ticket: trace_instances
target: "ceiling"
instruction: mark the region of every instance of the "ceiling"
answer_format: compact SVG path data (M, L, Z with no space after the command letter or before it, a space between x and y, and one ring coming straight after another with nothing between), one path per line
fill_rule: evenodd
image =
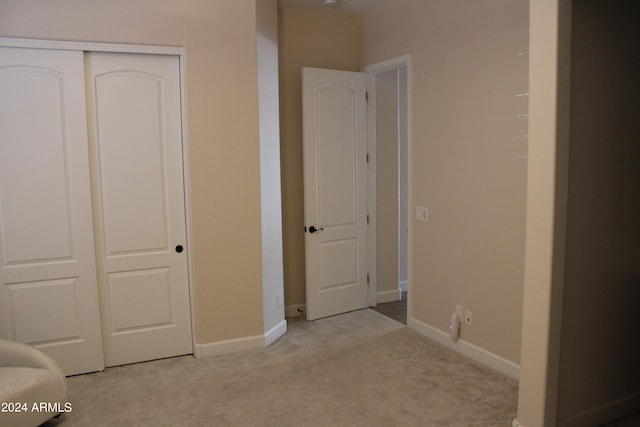
M347 13L356 14L362 14L387 0L339 0L339 8L329 8L325 6L323 0L278 0L280 5L284 7L317 10L335 10Z

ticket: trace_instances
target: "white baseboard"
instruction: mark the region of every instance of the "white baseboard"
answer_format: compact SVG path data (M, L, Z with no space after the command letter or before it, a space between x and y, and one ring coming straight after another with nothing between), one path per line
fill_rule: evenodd
M640 406L640 391L615 400L592 408L562 420L558 422L558 426L585 426L602 425L635 412Z
M390 291L378 292L377 295L377 302L378 304L396 301L399 301L401 298L401 292L400 288Z
M287 323L284 319L263 335L258 335L228 340L205 344L200 344L196 343L194 347L194 357L197 359L203 359L218 356L262 349L269 345L287 331Z
M525 427L524 425L520 424L520 423L516 417L512 422L512 427Z
M461 339L455 342L453 342L448 333L413 318L408 318L408 325L409 328L457 352L478 362L511 378L519 380L520 366L517 364Z
M286 305L285 308L285 318L293 318L297 317L304 316L306 312L306 304L298 304L296 305Z
M205 344L200 344L196 343L194 347L194 355L197 359L201 359L247 351L256 350L264 348L264 335L256 335L247 337L240 338Z
M400 281L399 283L399 287L401 291L402 292L406 292L408 291L409 283L408 281Z
M284 334L287 330L287 321L283 319L283 320L276 325L268 331L266 332L264 337L265 347L269 346L272 343L278 338Z

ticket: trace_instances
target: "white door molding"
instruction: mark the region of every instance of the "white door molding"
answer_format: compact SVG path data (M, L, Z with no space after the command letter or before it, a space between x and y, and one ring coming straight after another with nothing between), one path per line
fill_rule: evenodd
M11 47L41 49L66 50L94 52L132 53L165 55L184 55L185 47L177 46L146 45L109 43L74 41L32 39L4 37L0 37L0 46L7 47Z

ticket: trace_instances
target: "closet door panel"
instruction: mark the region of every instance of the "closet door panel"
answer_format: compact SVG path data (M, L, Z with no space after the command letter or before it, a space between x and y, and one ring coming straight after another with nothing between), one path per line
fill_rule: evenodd
M6 231L3 235L3 245L6 249L6 265L14 265L22 263L69 259L73 258L71 226L73 222L70 189L67 185L68 169L65 154L68 150L68 138L65 134L64 111L64 75L47 67L4 67L0 89L3 100L0 112L0 128L3 134L1 173L6 183L2 196L3 205L2 216ZM41 208L46 205L46 211Z
M168 250L168 215L165 197L166 189L165 157L163 81L156 75L131 71L122 71L104 74L95 78L96 110L99 114L98 133L102 195L101 202L104 216L105 252L107 256L164 250Z
M178 58L173 56L102 53L89 53L85 58L92 158L93 192L97 242L97 259L106 365L110 366L178 355L192 353L191 322L186 249L186 235L183 178L179 70Z
M9 48L0 48L0 337L34 345L53 357L68 375L104 369L100 327L89 177L83 62L82 52Z

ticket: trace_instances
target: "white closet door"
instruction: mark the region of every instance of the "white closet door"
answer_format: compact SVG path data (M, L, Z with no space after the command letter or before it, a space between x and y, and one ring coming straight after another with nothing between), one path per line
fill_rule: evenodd
M83 63L82 52L8 48L0 48L0 337L31 344L51 355L68 375L104 369L96 278L88 162Z
M176 56L132 54L90 53L85 56L91 147L94 207L97 243L96 247L106 365L110 366L192 353L191 326L186 247L180 103L179 62Z

